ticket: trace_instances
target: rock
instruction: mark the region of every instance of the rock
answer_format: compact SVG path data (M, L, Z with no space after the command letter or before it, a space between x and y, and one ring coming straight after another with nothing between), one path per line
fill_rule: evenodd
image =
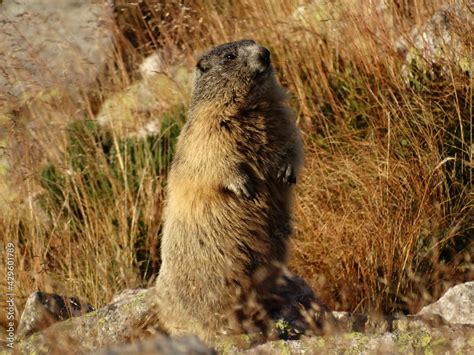
M126 289L121 292L113 297L111 303L115 303L122 302L132 299L138 295L139 295L146 291L146 289L140 288L136 289Z
M391 353L395 354L428 353L472 353L474 349L474 326L470 324L452 324L445 321L439 316L426 314L413 316L381 316L355 315L344 312L331 312L337 326L332 333L321 336L302 336L299 340L269 341L260 333L233 335L217 335L210 343L217 351L229 354L272 354L276 353L297 354L327 353L331 354L348 353ZM124 345L135 339L142 339L146 332L160 330L155 301L157 296L156 289L144 289L126 290L114 298L112 303L96 311L57 323L21 341L17 347L17 351L30 353L87 352L101 350L98 354L144 353L155 354L191 353L200 354L213 354L213 350L191 337L174 339L155 334L152 338ZM291 281L282 285L281 292L285 294L289 286L296 287L294 299L304 302L305 298L313 299L314 295L308 292L298 278L289 276ZM469 309L460 312L468 313ZM472 291L472 283L468 284Z
M345 29L347 22L347 18L356 16L364 20L370 20L370 16L375 14L378 18L383 17L385 23L390 24L393 22L387 11L388 6L386 0L366 0L364 6L359 6L358 2L354 0L340 1L314 0L308 2L304 5L298 6L287 20L283 22L285 27L282 28L283 33L290 31L293 40L313 43L316 40L321 43L328 41L335 43L343 41L345 46L353 45L347 41L357 40L357 36L345 36ZM357 42L358 46L363 43Z
M157 118L162 117L164 113L178 106L187 106L192 83L192 69L185 65L165 65L157 52L145 59L139 68L142 78L131 85L121 92L116 93L105 101L96 117L99 124L112 130L116 136L120 137L137 135L144 136L158 133L161 123Z
M405 78L407 82L417 83L417 71L431 76L436 75L443 75L449 72L449 65L454 64L462 71L472 75L474 69L472 59L472 45L474 29L474 3L466 1L458 1L451 5L442 7L423 25L413 29L408 39L400 38L396 44L397 50L405 56L405 63L402 69L402 74Z
M362 354L383 353L403 354L420 353L458 353L469 353L474 347L474 326L449 324L443 321L439 322L426 321L423 317L415 316L374 316L358 314L351 314L347 312L332 312L338 326L334 333L321 336L304 336L297 340L265 341L264 337L260 334L230 335L216 337L212 344L219 352L230 354L273 354L277 353L292 354L312 354L327 353L331 354L352 353Z
M34 292L28 298L18 326L18 337L21 338L29 336L34 333L46 328L55 323L72 317L76 317L95 310L89 303L82 301L76 297L69 297L41 292Z
M283 341L272 341L247 349L240 349L232 344L225 344L225 346L217 347L217 351L228 354L257 354L261 355L268 354L424 354L470 354L474 349L474 328L468 328L458 329L454 327L406 332L397 331L380 334L368 334L356 332L352 332L327 336L305 337L299 340Z
M463 284L457 285L447 290L447 292L436 302L422 308L418 315L428 316L429 315L438 315L442 317L447 321L454 324L467 324L474 325L474 280Z
M113 43L113 9L109 1L100 2L89 0L58 0L54 1L34 0L5 0L0 2L0 22L2 30L0 36L0 102L6 101L26 95L31 96L39 90L56 87L66 88L72 94L79 94L81 88L94 82L99 72L112 53Z
M98 76L113 58L114 38L114 17L112 1L78 0L2 0L0 4L0 194L2 214L11 203L16 205L31 198L41 189L29 178L42 161L45 149L39 148L37 142L49 142L52 136L55 142L62 141L58 138L65 130L65 126L74 118L81 115L76 104L83 102L83 92L95 85Z
M436 315L432 316L405 316L399 315L395 316L391 315L369 314L370 315L360 314L352 314L348 312L331 312L337 324L337 331L346 333L353 332L360 332L368 334L383 334L387 332L400 331L404 332L409 331L414 331L425 330L428 328L435 328L444 326L449 324L441 317Z
M391 331L393 327L392 322L392 317L383 316L379 315L374 315L352 314L348 312L331 312L336 322L337 326L337 330L340 332L361 332L375 334L382 334L386 332Z
M144 59L142 63L139 66L139 71L142 77L145 78L158 74L164 71L165 70L165 66L164 61L160 53L156 52L155 52Z
M34 353L38 354L62 352L66 351L75 352L90 352L108 346L127 342L131 339L141 323L150 314L153 307L150 301L154 300L154 291L150 290L141 290L95 311L54 324L40 332L34 334L18 343L16 349L20 353Z
M125 354L130 355L134 354L165 355L188 355L210 355L217 354L217 352L209 347L194 336L175 338L168 337L163 335L158 335L151 339L143 341L120 346L117 346L102 350L93 354L98 355L118 355Z

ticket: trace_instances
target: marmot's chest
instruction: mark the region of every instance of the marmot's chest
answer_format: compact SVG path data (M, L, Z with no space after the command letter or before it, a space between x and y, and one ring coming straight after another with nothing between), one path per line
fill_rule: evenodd
M254 156L258 156L270 154L278 150L279 145L278 138L282 129L272 118L256 115L248 117L237 117L222 119L219 124L218 135L222 135L222 139L232 142L234 149L238 152Z

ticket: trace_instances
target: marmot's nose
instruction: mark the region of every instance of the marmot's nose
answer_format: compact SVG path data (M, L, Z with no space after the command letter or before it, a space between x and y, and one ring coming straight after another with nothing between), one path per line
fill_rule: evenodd
M270 64L270 51L263 47L261 47L259 51L259 59L262 64L266 66L269 66Z

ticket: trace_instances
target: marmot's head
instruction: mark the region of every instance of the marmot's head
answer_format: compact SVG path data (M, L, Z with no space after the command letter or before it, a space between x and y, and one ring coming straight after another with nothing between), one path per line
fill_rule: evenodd
M200 57L196 66L195 81L193 95L193 102L210 101L218 101L223 103L232 102L238 102L244 100L251 95L258 93L264 93L266 88L269 83L273 82L274 75L270 59L270 53L266 48L261 46L252 40L239 40L241 41L231 42L215 47Z

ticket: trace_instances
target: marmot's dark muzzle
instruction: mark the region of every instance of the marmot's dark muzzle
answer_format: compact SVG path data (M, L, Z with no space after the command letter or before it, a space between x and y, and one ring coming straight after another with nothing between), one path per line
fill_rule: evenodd
M269 50L264 47L256 45L254 48L253 58L252 63L253 61L254 78L259 78L265 76L266 73L268 73L271 66L270 54Z
M270 64L270 54L269 50L264 47L261 47L260 49L259 58L260 62L266 67L268 67Z

